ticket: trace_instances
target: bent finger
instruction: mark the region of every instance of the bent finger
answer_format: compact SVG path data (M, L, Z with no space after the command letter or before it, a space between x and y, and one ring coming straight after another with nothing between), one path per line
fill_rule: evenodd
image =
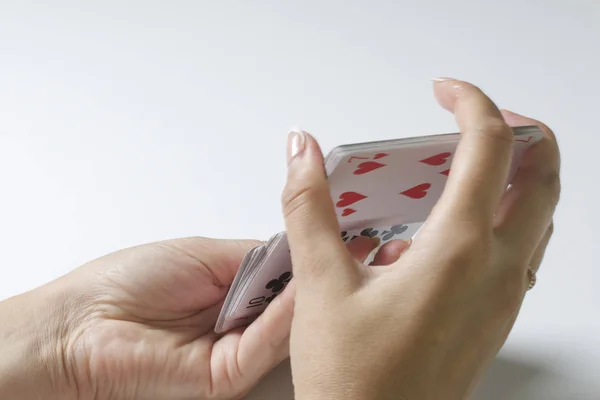
M496 221L496 233L505 241L512 243L514 250L529 256L533 253L549 225L560 195L560 157L558 145L554 133L547 126L538 121L507 111L503 111L504 118L512 125L537 125L544 133L544 138L526 152L509 190L505 194L499 206Z
M436 209L444 215L457 215L462 218L466 216L468 220L491 223L495 211L500 199L506 188L513 143L513 132L504 120L499 110L490 98L475 86L466 82L450 79L445 79L434 83L435 96L442 107L454 113L461 135L452 164L449 176L443 193Z

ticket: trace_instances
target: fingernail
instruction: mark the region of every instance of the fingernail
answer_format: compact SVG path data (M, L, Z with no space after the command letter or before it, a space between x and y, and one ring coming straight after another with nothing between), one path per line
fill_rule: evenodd
M446 77L438 77L430 79L435 82L443 82L452 80L456 80L455 79Z
M434 95L441 106L448 111L453 112L454 110L454 105L461 90L461 81L451 78L443 77L433 79L433 87Z
M373 237L372 240L377 248L381 242L381 239L378 237Z
M409 248L412 242L412 240L411 238L407 240L402 240L402 241L404 245L403 247L396 248L394 254L392 258L397 259Z
M306 141L306 136L305 132L298 129L295 129L290 131L288 135L287 154L287 158L288 166L293 160L293 159L303 152L305 147Z

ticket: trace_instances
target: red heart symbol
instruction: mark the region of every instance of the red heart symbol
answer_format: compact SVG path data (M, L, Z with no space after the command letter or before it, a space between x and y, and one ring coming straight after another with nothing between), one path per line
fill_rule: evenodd
M426 164L434 166L438 166L444 164L451 155L451 153L449 152L445 152L430 157L419 161Z
M352 214L356 212L357 211L351 208L346 208L348 209L344 209L341 215L343 216L347 216Z
M420 199L426 196L427 194L427 190L431 187L431 183L423 183L409 189L399 194L404 195L410 198L416 199Z
M378 159L388 156L388 154L386 153L378 153L373 156L373 159Z
M345 192L341 194L340 193L339 200L336 204L337 207L345 207L355 203L368 197L356 192Z
M385 164L382 164L378 162L370 161L360 163L357 168L354 172L355 175L359 175L367 173L374 170L385 166Z
M440 174L448 176L450 172L450 169L447 169L447 170L440 172Z

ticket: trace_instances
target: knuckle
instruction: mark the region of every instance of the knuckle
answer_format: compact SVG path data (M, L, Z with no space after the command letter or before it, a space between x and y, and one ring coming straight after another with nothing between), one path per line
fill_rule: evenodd
M547 229L547 231L546 235L548 238L552 237L553 234L555 229L554 221L552 220Z
M503 119L495 117L488 117L479 122L473 129L477 135L499 143L512 145L514 140L512 131L511 130Z
M549 192L549 196L553 203L557 204L560 198L561 188L560 173L555 170L551 170L546 173L541 177L540 182Z
M488 221L482 222L479 218L471 216L466 216L463 221L456 222L456 226L461 233L452 238L459 248L463 248L467 251L480 250L490 251L493 240L493 232L491 226L486 222Z
M504 267L501 272L493 277L494 281L491 293L496 304L497 311L501 316L514 314L520 307L526 289L527 281L526 272L524 275L522 266L516 265L510 265Z
M478 281L481 273L487 270L492 261L491 240L486 234L476 230L472 230L469 232L462 233L453 239L452 245L448 247L447 251L444 256L448 264L447 272L452 275L452 279L457 280Z

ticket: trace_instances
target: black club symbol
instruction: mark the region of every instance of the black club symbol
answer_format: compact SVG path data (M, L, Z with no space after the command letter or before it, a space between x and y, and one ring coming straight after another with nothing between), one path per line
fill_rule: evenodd
M399 225L391 226L390 231L384 231L383 233L382 240L388 240L392 238L396 235L400 234L406 231L409 228L405 225L401 224Z
M341 231L341 236L343 241L346 242L353 240L358 236L354 235L351 237L349 236L347 231L343 231L342 233Z
M363 230L362 230L360 234L360 236L366 236L372 238L377 236L379 232L376 230L372 228L367 228Z
M266 284L265 288L267 289L271 289L272 293L276 293L280 292L291 279L291 272L286 272L282 274L277 278L271 280ZM270 296L273 297L268 301L270 302L274 296Z

